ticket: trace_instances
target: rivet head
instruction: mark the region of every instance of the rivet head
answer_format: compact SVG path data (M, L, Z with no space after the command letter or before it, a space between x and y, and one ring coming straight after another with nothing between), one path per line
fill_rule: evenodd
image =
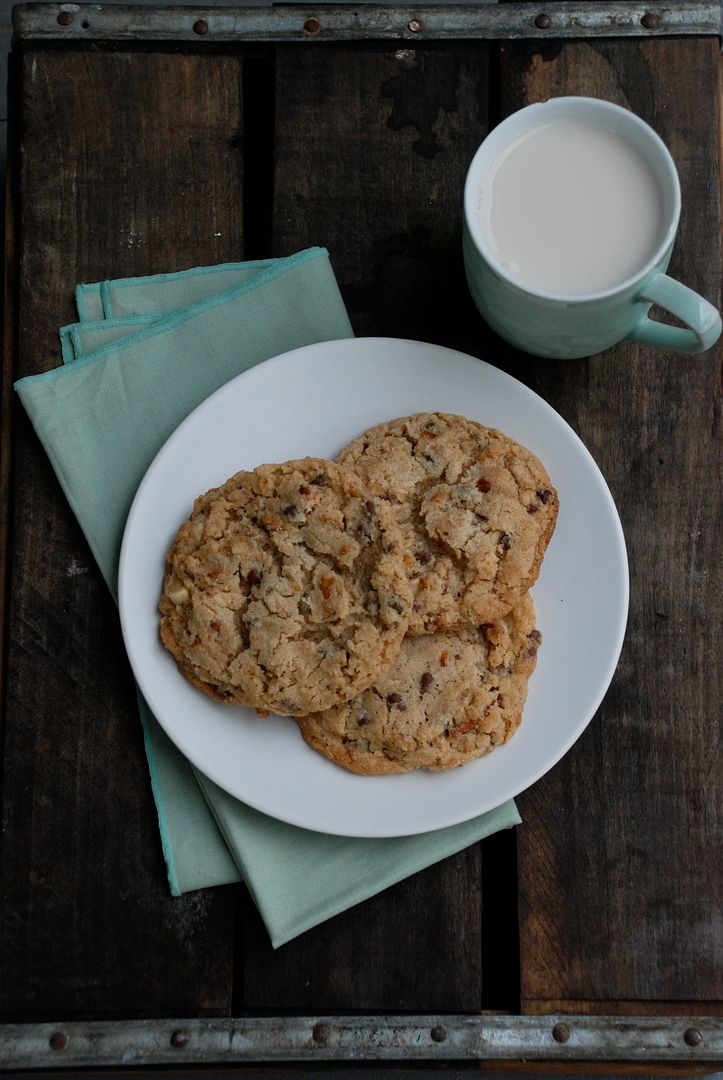
M566 1043L570 1037L570 1029L565 1023L557 1023L552 1030L552 1035L555 1041L559 1043Z
M63 1050L66 1046L68 1042L68 1037L64 1031L56 1031L49 1037L49 1045L54 1050Z
M62 11L57 15L57 20L58 24L65 27L70 26L73 22L75 17L73 13L66 11Z
M653 12L646 12L641 19L641 23L643 27L650 30L658 28L660 24L660 14Z
M304 31L310 35L314 35L318 34L321 28L321 25L318 19L314 18L308 18L304 24Z
M171 1033L170 1042L171 1046L178 1049L183 1049L188 1045L189 1037L186 1031L179 1029Z
M688 1028L684 1034L684 1039L687 1044L692 1047L698 1046L702 1041L702 1036L701 1032L694 1028Z
M420 19L414 18L409 21L408 26L409 30L414 33L418 33L422 31L423 27L423 23Z
M325 1044L328 1042L329 1034L329 1030L328 1025L321 1023L314 1024L312 1031L312 1037L315 1042L321 1044Z
M545 30L550 28L552 25L552 20L550 16L544 13L540 13L534 20L536 28Z
M209 30L208 22L203 19L199 19L194 22L193 31L198 35L206 35Z
M448 1037L448 1031L444 1024L437 1024L431 1029L430 1034L432 1040L439 1043L446 1041Z

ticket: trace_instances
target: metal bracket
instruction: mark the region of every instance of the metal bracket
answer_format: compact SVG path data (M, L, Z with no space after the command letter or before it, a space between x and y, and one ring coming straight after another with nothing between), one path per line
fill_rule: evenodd
M234 1019L121 1021L0 1026L0 1066L9 1069L67 1068L285 1062L374 1061L436 1062L451 1061L598 1061L710 1063L723 1062L723 1020L708 1017L662 1018L566 1016L406 1016L333 1016L325 1017L251 1017Z
M614 0L610 2L575 2L444 5L414 8L375 5L227 7L157 7L63 3L32 3L13 8L14 40L95 41L99 40L240 42L245 41L279 43L367 40L555 39L617 37L683 36L721 36L723 18L720 0L639 3L632 0Z

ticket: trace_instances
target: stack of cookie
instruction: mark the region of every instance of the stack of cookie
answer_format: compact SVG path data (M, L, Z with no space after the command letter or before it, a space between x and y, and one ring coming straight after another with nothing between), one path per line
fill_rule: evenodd
M333 462L313 457L243 472L199 498L169 553L161 604L161 636L183 675L199 689L224 702L295 717L308 744L341 766L363 775L462 766L507 740L519 723L540 639L529 589L536 579L556 521L558 499L543 466L529 450L499 432L459 416L428 412L380 424L351 442Z

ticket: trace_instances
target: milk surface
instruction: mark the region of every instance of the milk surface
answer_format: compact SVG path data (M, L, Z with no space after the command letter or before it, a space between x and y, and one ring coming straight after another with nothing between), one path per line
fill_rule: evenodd
M665 230L662 191L652 166L632 143L608 129L569 118L555 120L527 134L505 151L482 182L480 193L480 223L483 235L495 259L521 284L552 294L577 295L604 290L619 284L642 268L658 247Z

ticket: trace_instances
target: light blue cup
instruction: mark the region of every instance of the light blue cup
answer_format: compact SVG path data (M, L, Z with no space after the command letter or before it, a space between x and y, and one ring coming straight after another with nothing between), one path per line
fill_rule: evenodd
M694 354L710 348L721 334L721 319L718 310L695 292L666 275L679 221L681 200L679 180L672 157L661 139L645 122L627 110L606 101L581 97L563 97L520 109L495 128L480 146L469 168L464 193L463 253L468 285L478 310L498 335L524 351L549 358L579 358L598 353L625 339ZM521 284L502 267L483 237L479 221L480 191L485 189L500 158L511 144L549 120L565 118L601 125L632 142L643 153L657 177L663 194L664 220L660 243L654 254L635 275L604 291L568 296L547 293ZM666 326L647 317L652 303L662 307L689 328Z

